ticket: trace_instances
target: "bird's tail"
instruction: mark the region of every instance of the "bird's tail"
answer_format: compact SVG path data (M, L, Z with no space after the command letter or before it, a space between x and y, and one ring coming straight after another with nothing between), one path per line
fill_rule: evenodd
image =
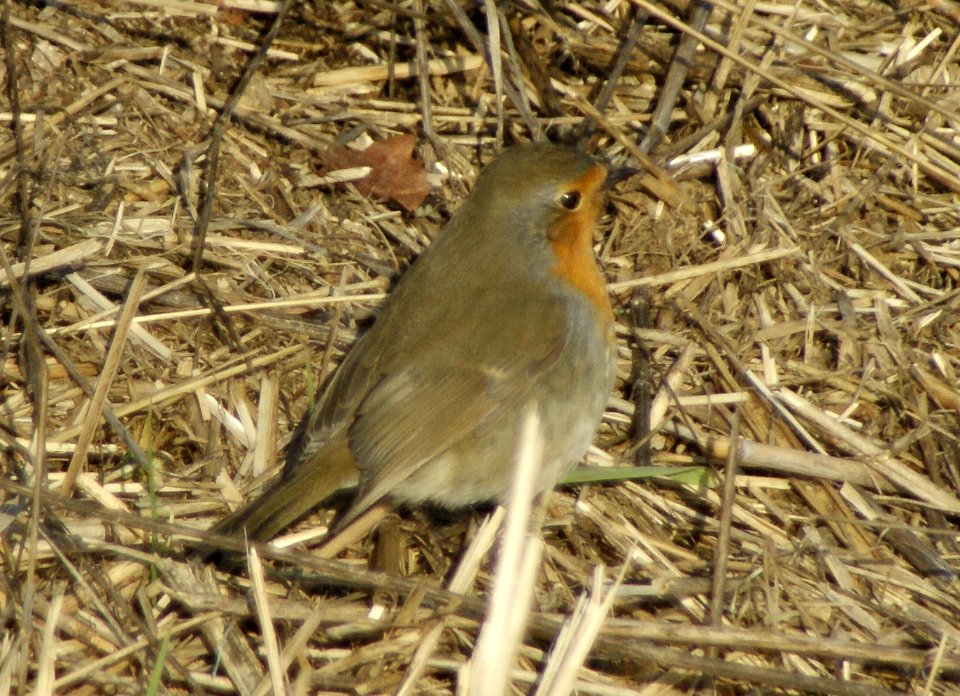
M261 495L219 521L208 531L223 535L244 535L251 542L265 542L335 493L356 486L358 482L358 468L345 443L331 443L308 460L300 462L280 479L271 484Z

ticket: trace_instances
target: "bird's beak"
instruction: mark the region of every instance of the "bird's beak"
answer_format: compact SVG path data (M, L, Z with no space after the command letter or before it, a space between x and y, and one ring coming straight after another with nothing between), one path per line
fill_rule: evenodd
M640 173L640 169L629 167L608 168L603 186L608 189L612 187L619 182Z

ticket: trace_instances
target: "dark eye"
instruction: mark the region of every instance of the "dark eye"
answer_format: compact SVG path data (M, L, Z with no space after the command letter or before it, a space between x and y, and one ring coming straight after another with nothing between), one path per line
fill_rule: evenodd
M577 209L581 202L581 194L576 191L569 191L560 195L558 199L561 206L568 210L573 211Z

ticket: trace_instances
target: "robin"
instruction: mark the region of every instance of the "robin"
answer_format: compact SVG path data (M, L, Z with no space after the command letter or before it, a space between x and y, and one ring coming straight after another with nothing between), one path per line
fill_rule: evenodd
M259 497L217 523L212 531L222 534L245 533L250 540L265 541L339 490L357 485L357 496L337 521L340 528L379 502L452 508L505 499L510 483L521 414L533 403L539 408L545 447L536 482L537 492L550 488L578 462L592 441L614 382L616 361L613 313L591 244L606 188L634 170L615 170L572 148L543 142L510 147L482 171L471 194L430 246L399 280L371 329L354 345L325 391L301 423L287 458L285 473Z

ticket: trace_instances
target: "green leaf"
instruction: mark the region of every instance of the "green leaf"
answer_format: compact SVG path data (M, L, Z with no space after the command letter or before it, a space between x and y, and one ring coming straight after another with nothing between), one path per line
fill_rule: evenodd
M692 485L712 485L713 478L711 469L697 466L683 467L651 466L634 466L630 467L583 467L575 469L561 483L580 485L592 483L605 483L629 480L638 480L652 478L667 478L677 482Z

